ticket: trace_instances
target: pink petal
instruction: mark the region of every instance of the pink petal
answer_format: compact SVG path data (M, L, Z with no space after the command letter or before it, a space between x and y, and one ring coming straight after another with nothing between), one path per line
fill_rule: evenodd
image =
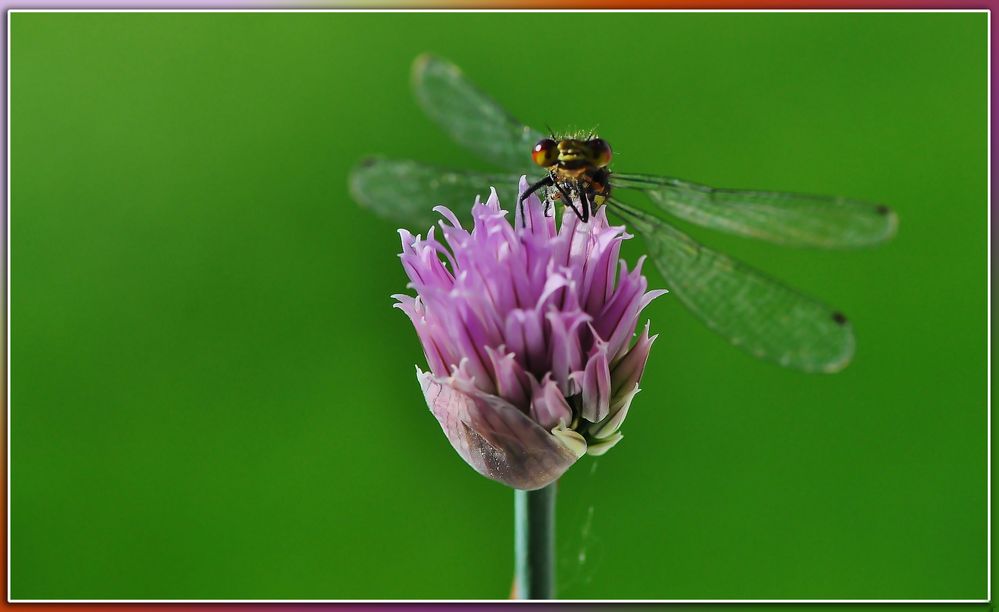
M528 413L532 389L530 377L526 374L517 361L514 353L504 353L502 349L498 350L486 347L496 378L497 393L501 397L524 412Z
M611 377L608 362L606 343L600 342L595 352L588 360L584 371L582 385L582 404L581 413L582 417L595 424L608 416L611 396Z
M625 355L614 364L611 374L613 394L616 396L623 391L627 392L640 382L651 348L657 336L649 336L650 323L647 322L638 340Z
M540 312L533 310L516 309L509 313L506 320L505 329L505 343L508 349L514 352L526 370L533 371L540 371L546 369L548 361L546 353L545 340L542 318Z
M531 409L530 413L533 419L545 429L550 430L559 424L568 425L572 420L572 411L561 391L547 374L541 384L537 383L532 377L530 381L532 389Z
M564 394L570 395L569 377L572 371L581 369L583 356L580 342L579 327L590 320L590 316L581 311L565 312L552 309L547 313L546 318L551 328L551 335L549 339L550 359L550 372Z

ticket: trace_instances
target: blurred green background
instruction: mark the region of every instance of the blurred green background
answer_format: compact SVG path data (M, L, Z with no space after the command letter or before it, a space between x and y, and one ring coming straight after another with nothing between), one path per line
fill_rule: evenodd
M15 13L11 20L12 346L11 595L15 598L504 598L511 590L512 491L476 475L454 454L422 400L413 369L424 361L413 328L388 297L405 286L395 226L359 209L347 194L346 172L362 155L376 153L484 169L420 114L407 88L410 61L428 49L451 59L524 121L561 128L595 126L613 143L619 170L668 174L711 184L839 194L889 203L901 214L900 234L884 248L850 252L793 251L695 230L694 235L830 302L851 316L859 342L854 364L837 376L808 376L752 360L707 330L667 295L646 311L660 337L619 446L600 460L585 458L563 478L559 493L560 596L575 598L984 598L986 594L986 14L43 14ZM624 251L631 261L643 251L636 239Z

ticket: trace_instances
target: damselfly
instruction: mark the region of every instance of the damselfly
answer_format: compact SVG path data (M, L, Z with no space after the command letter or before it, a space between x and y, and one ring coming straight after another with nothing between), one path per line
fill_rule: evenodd
M418 103L456 142L510 172L492 173L446 169L409 160L365 159L351 172L351 192L362 205L409 227L432 224L432 207L443 203L461 209L493 185L504 203L518 202L516 187L522 174L528 176L533 187L546 190L547 202L560 201L584 220L601 204L643 238L649 254L673 295L710 328L750 354L790 368L813 372L835 372L847 366L854 352L852 325L840 312L777 281L739 261L701 245L662 218L620 201L615 195L625 191L642 191L659 211L708 228L792 247L849 248L875 245L893 237L898 219L889 207L845 198L764 191L718 189L674 178L609 171L610 145L593 135L557 138L520 123L473 83L456 66L440 58L424 54L413 63L413 87Z

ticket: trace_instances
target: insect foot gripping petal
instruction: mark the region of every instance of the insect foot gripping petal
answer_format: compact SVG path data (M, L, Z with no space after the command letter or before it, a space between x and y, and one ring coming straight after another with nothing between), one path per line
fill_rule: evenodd
M397 305L412 321L423 346L430 371L417 373L427 404L454 450L478 473L516 489L533 490L554 482L584 454L602 454L622 438L619 430L634 397L652 342L647 328L632 346L631 341L641 310L660 292L646 291L647 283L637 267L630 272L618 256L625 228L609 226L603 209L587 225L568 215L559 228L555 219L543 216L542 203L533 196L523 199L524 213L518 210L512 227L494 192L486 202L472 206L473 228L465 229L448 209L439 208L444 220L422 238L403 231L401 260L416 296L399 295Z

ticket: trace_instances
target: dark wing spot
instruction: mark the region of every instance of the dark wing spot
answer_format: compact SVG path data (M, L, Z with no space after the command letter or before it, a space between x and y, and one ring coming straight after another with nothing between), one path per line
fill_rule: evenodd
M365 168L373 166L377 160L375 157L367 157L360 162L360 166Z
M832 320L839 325L843 325L847 323L847 318L842 312L835 311L832 315Z
M883 216L887 216L891 211L891 210L888 206L882 205L878 205L876 209L877 213Z

